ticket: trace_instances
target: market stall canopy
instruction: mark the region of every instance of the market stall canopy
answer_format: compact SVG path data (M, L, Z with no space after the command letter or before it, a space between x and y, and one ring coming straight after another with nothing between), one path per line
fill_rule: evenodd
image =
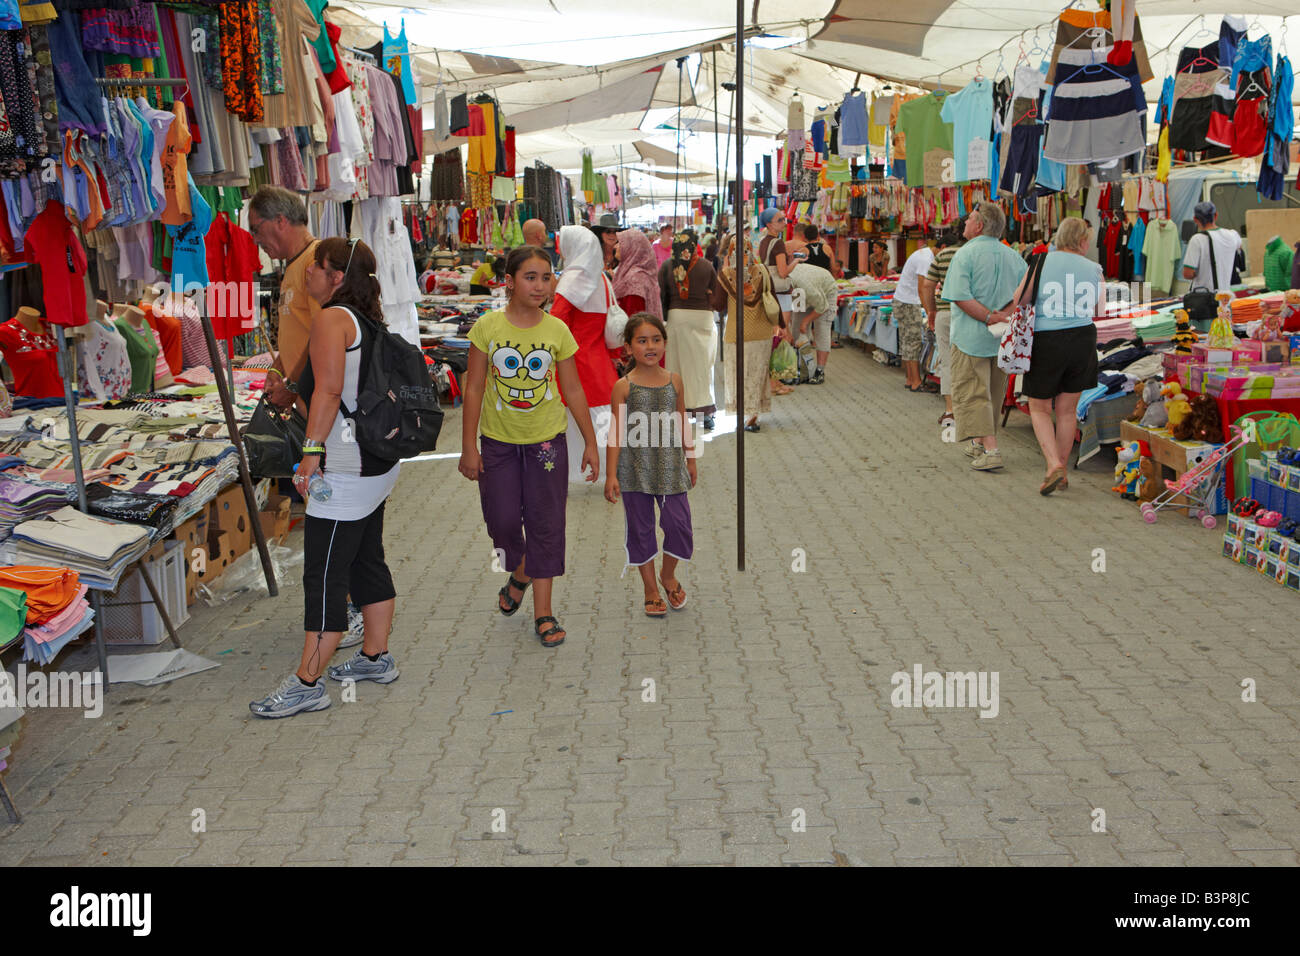
M396 29L403 18L422 74L457 89L490 87L503 99L508 86L558 80L565 90L515 106L518 112L581 95L654 65L670 64L676 56L728 43L734 38L736 5L730 0L664 0L635 9L601 0L437 0L426 9L415 10L359 0L345 8L331 6L331 15L342 25L358 29L372 42L381 37L383 22ZM1022 51L1034 61L1051 48L1054 23L1063 8L1060 0L994 0L976 5L947 0L913 0L904 7L894 0L744 0L752 49L777 64L809 59L882 80L929 86L959 87L973 78L979 65L986 75L1013 67ZM1275 47L1285 43L1280 14L1291 11L1274 0L1232 0L1231 9L1218 11L1197 0L1142 0L1137 11L1158 78L1172 69L1178 51L1203 26L1214 35L1225 12L1246 17L1255 35L1264 30L1274 35ZM675 71L666 69L655 95L655 106L676 105ZM1079 9L1098 9L1093 0L1084 0Z

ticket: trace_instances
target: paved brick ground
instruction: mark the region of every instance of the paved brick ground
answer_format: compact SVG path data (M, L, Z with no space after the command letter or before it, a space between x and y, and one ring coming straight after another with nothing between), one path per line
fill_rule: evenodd
M748 571L736 571L733 436L710 441L693 498L697 559L683 575L692 605L664 622L644 618L634 574L622 579L622 514L591 488L570 499L569 573L556 591L568 643L548 652L528 632L530 608L508 621L492 611L498 586L473 487L456 473L454 458L407 465L389 514L388 548L401 595L393 643L403 677L388 688L360 684L355 702L277 723L252 719L246 707L297 663L301 589L291 583L279 599L197 612L183 634L188 648L221 659L221 668L159 688L116 687L99 721L64 711L32 712L7 780L27 818L0 831L0 864L1033 864L1296 864L1300 827L1300 710L1297 706L1300 598L1217 556L1218 534L1170 517L1149 528L1108 488L1109 468L1090 462L1062 496L1037 496L1041 467L1022 415L1006 436L1004 474L975 474L937 434L938 399L903 393L900 374L848 349L834 353L829 384L779 399L761 434L748 437ZM891 674L924 670L999 672L999 714L982 720L973 709L892 708ZM447 417L444 451L457 451L459 416ZM1241 679L1257 681L1258 703L1241 701ZM1105 548L1106 573L1092 572L1093 548ZM195 809L206 812L206 833L191 832ZM1105 810L1106 833L1092 832L1094 809ZM642 701L644 680L655 681L655 701Z

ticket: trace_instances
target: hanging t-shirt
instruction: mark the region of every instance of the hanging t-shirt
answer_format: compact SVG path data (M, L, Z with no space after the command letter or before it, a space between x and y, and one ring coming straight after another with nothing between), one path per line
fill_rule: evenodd
M166 204L161 216L161 221L169 226L182 224L190 217L189 195L184 186L189 181L187 157L192 141L186 118L185 106L178 100L173 106L174 119L167 131L166 142L161 161Z
M1139 216L1133 224L1129 242L1129 248L1133 255L1133 270L1135 276L1145 276L1144 246L1147 226Z
M32 222L24 237L29 260L40 265L47 322L65 326L81 326L88 322L84 278L87 267L85 251L69 223L61 203L51 200Z
M993 83L989 78L974 80L961 90L946 97L940 110L940 116L943 121L952 125L952 140L955 145L954 168L956 182L968 182L974 179L986 179L990 174L990 138L993 115ZM977 163L972 171L969 164L973 157Z
M487 384L480 415L479 430L483 436L514 445L532 445L548 441L566 432L567 414L558 389L556 365L578 353L578 344L568 326L554 315L546 314L537 326L525 329L512 324L504 311L486 313L475 324L469 334L470 342L487 356Z
M52 398L64 396L63 383L58 371L56 339L46 331L31 333L16 317L0 325L0 349L14 376L14 395L38 398Z
M188 182L189 201L192 211L192 218L180 225L168 224L166 228L173 240L172 263L173 287L184 288L193 284L205 287L209 284L205 240L212 222L212 210L190 178Z
M1148 223L1142 251L1145 258L1145 279L1155 290L1168 291L1172 289L1175 263L1179 260L1182 250L1178 227L1171 220L1159 219Z
M942 100L932 93L904 103L900 108L897 128L905 137L908 159L906 166L906 183L909 188L928 185L935 186L947 185L942 180L942 174L932 169L930 178L936 181L928 182L925 174L927 154L937 151L951 159L953 150L953 127L941 118Z

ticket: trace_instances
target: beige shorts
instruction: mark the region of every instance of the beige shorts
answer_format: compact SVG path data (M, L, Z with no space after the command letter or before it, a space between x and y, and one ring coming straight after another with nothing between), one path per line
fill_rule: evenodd
M972 357L952 345L950 349L951 395L953 403L957 442L995 435L997 418L1005 396L1007 377L997 366L995 357Z

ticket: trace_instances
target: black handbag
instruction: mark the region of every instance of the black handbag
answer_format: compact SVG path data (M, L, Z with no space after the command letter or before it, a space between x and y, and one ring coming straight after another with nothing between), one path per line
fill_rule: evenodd
M1195 288L1188 291L1183 298L1183 306L1191 320L1211 321L1217 316L1218 310L1214 291L1200 287L1200 292ZM1205 235L1209 247L1212 282L1217 286L1217 266L1214 253L1213 241L1207 231Z
M251 475L255 478L277 477L292 477L295 467L301 460L306 434L306 419L295 409L280 411L263 396L242 435Z

